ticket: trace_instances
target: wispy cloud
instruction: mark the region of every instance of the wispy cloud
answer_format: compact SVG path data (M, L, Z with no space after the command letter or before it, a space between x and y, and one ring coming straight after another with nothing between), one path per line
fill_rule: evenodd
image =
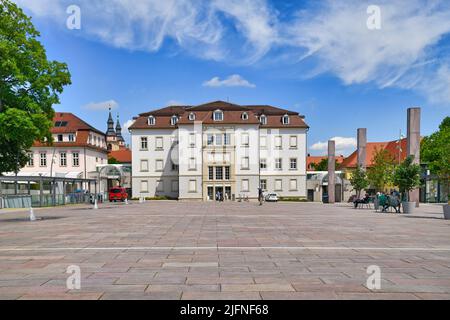
M208 87L243 87L254 88L257 86L254 84L250 83L250 82L239 75L238 74L234 74L225 79L222 80L218 77L214 77L211 79L203 83L203 86Z
M223 61L233 64L245 64L262 63L264 57L283 63L312 67L307 74L312 77L324 73L334 74L346 85L371 84L379 88L398 88L417 91L435 103L448 103L450 95L450 50L448 46L440 45L443 39L450 37L450 2L446 0L423 1L419 0L377 0L376 4L381 8L381 30L368 30L367 25L367 8L373 1L350 0L342 1L325 0L318 2L312 0L306 3L301 10L280 14L269 0L213 0L209 1L187 0L148 0L144 1L124 0L77 0L82 16L82 29L80 34L118 48L155 52L161 49L166 42L176 43L179 49L204 59ZM74 0L14 0L38 17L52 18L58 25L65 26L65 10Z
M109 109L110 108L113 110L118 108L119 106L119 104L114 100L107 100L109 101L97 102L92 102L82 107L85 109L93 111L104 111Z
M351 137L335 137L333 138L329 139L335 141L336 154L338 155L342 154L343 155L347 155L354 151L356 149L357 145L357 141L355 138ZM328 146L328 142L317 142L310 147L310 150L314 151L321 155L325 155L327 154Z

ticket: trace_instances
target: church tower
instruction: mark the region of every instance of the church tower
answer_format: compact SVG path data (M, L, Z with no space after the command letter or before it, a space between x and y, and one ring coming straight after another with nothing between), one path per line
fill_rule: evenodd
M116 135L117 141L119 145L121 147L125 145L125 141L122 135L122 129L120 124L119 115L117 115L116 131Z

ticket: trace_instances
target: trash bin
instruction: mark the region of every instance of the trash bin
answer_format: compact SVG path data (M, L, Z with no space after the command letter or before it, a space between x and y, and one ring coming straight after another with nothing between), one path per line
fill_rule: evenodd
M322 198L322 202L327 204L328 202L329 204L329 198L328 194L323 194Z

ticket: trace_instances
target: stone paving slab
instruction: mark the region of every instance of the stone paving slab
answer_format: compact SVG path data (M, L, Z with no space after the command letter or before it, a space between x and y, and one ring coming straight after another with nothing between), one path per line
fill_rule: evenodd
M148 202L144 204L101 204L99 211L87 206L75 206L36 210L36 216L45 219L33 222L21 220L27 216L27 212L0 210L0 299L124 299L180 299L187 300L210 299L226 300L293 299L450 299L450 222L443 219L442 208L436 205L423 205L412 215L383 214L367 210L355 210L346 204L328 205L312 203L288 203L266 204L261 207L254 203L228 203ZM82 273L80 290L67 290L67 266L78 265ZM372 291L367 288L367 268L373 264L381 268L381 289Z

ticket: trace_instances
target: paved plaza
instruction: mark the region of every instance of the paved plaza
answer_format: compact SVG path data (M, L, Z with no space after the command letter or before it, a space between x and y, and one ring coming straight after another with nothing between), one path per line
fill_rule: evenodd
M38 221L26 221L27 212L0 211L0 299L450 299L450 221L443 220L442 207L435 205L424 205L413 215L382 214L370 209L353 210L348 204L330 205L311 203L288 203L266 204L260 208L256 203L199 203L162 201L139 204L103 204L98 211L89 206L81 206L35 210ZM72 265L79 266L81 271L81 290L68 290L66 284L67 268ZM371 291L366 286L368 276L367 267L377 265L381 271L381 289Z

